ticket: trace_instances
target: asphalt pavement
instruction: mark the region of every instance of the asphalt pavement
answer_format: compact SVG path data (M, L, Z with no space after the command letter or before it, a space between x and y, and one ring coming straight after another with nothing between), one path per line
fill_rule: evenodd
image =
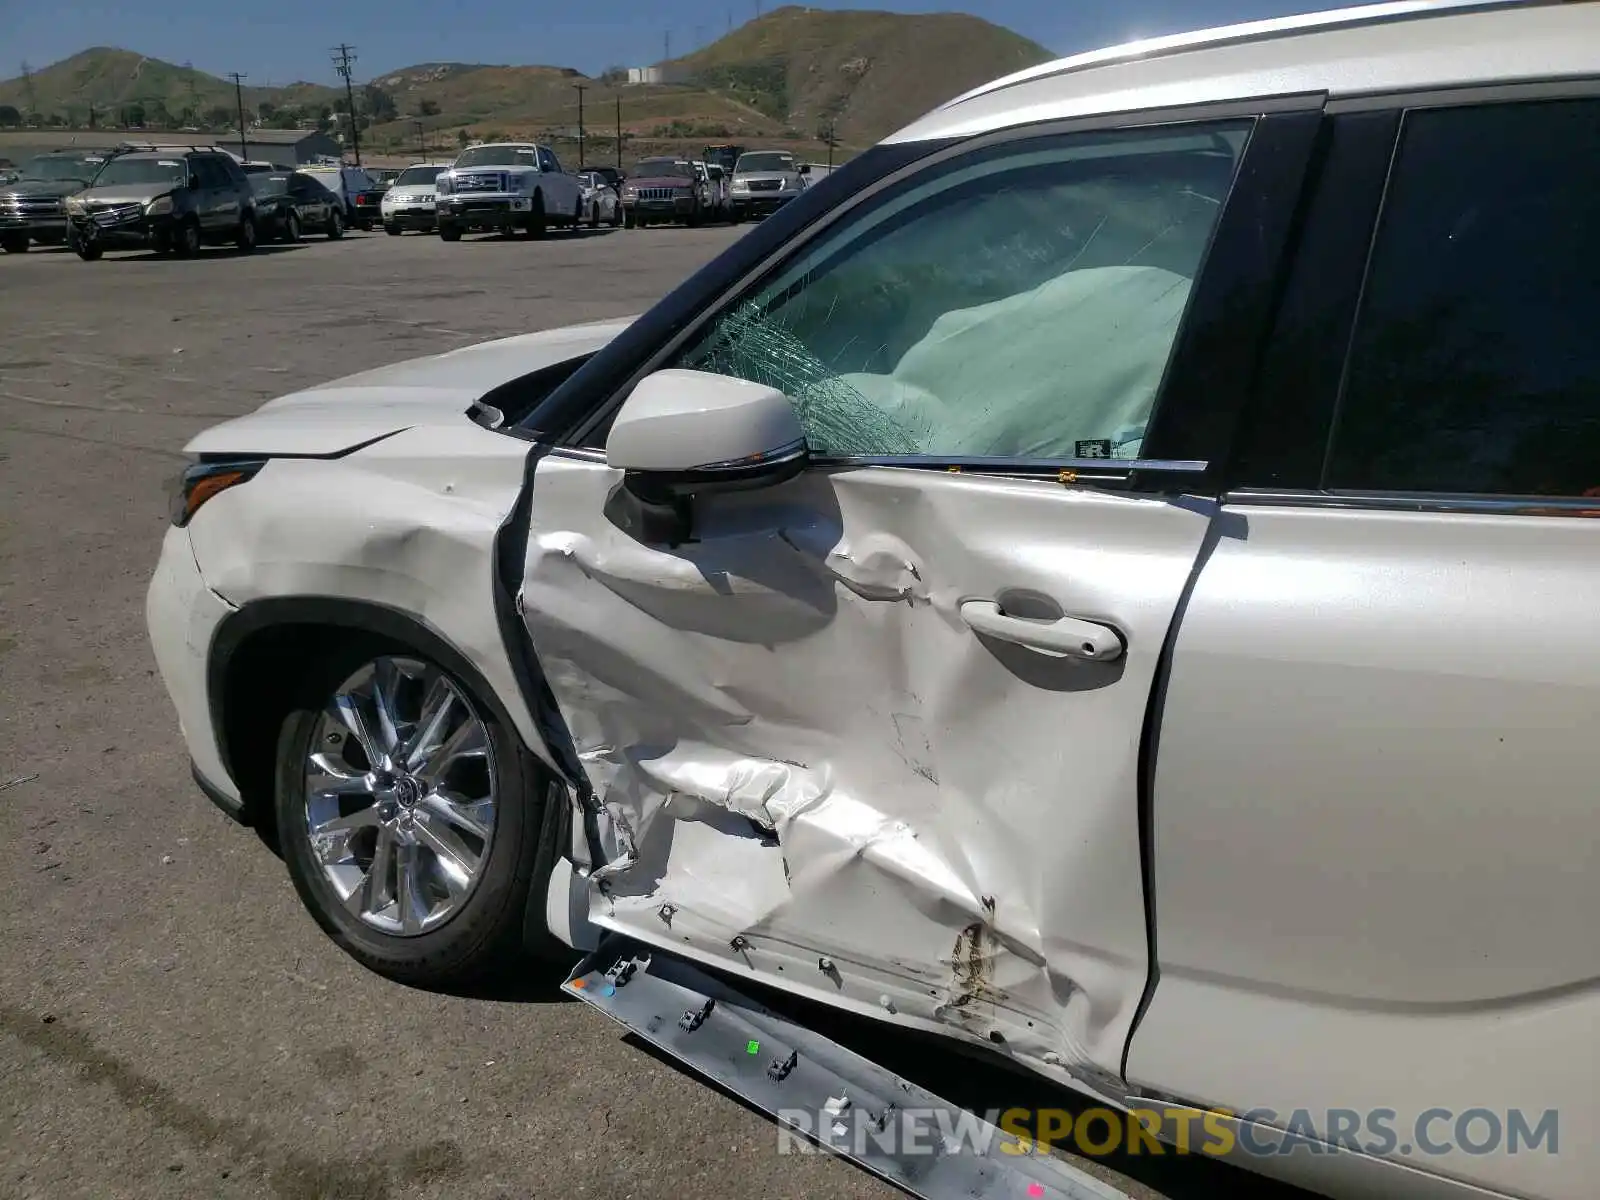
M143 596L168 519L166 489L192 433L297 388L384 364L520 332L638 312L742 233L739 229L584 232L536 242L359 235L242 255L214 249L187 263L116 251L90 265L61 250L0 257L0 830L0 1198L186 1197L297 1200L565 1197L633 1198L886 1197L897 1194L852 1166L824 1156L781 1155L771 1123L663 1061L594 1012L559 996L556 973L540 968L495 995L443 996L404 988L363 970L330 945L302 910L280 862L248 831L230 823L198 793L145 637ZM1133 1190L1140 1196L1274 1195L1211 1163L1166 1164ZM961 1065L948 1075L980 1103L1010 1104L1009 1083ZM851 1034L911 1061L929 1061L879 1028Z

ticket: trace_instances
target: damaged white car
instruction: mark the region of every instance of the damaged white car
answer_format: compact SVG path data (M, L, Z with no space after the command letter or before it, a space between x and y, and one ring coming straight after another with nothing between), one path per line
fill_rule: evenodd
M229 813L275 831L301 897L324 929L359 961L402 980L444 984L552 939L595 952L569 987L765 1108L852 1081L857 1108L884 1116L888 1084L725 990L741 978L982 1049L1125 1109L1226 1110L1232 1158L1334 1196L1592 1196L1599 963L1592 731L1600 712L1595 626L1600 382L1600 5L1401 4L1142 43L1034 69L955 100L820 182L638 319L531 334L368 373L280 399L196 437L148 604L151 637L202 787ZM982 1196L1074 1194L1026 1155L997 1165ZM975 1185L868 1153L868 1165L928 1196ZM695 1049L759 1027L777 1059Z

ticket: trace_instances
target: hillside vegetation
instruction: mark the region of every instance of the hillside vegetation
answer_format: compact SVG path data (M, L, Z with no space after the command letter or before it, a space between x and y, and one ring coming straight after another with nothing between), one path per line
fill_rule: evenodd
M614 154L619 99L627 154L716 140L774 143L815 151L829 128L845 151L869 145L945 100L990 79L1050 58L1044 47L979 18L960 14L906 15L786 7L775 10L692 54L663 65L665 83L630 86L610 72L596 80L561 66L428 63L379 74L357 91L357 107L364 146L370 150L410 148L422 137L435 149L482 137L540 137L568 145L576 138L579 83L586 86L585 122L595 158ZM220 133L236 125L233 82L123 49L95 47L20 78L0 81L0 125L58 128L200 129ZM244 87L247 122L278 127L341 128L344 90L322 84L298 83L284 87Z
M839 137L851 144L871 144L952 97L992 79L1050 60L1055 55L1038 44L975 16L960 14L903 15L865 11L824 11L793 6L778 9L673 65L692 83L738 98L794 129L809 132L831 118Z

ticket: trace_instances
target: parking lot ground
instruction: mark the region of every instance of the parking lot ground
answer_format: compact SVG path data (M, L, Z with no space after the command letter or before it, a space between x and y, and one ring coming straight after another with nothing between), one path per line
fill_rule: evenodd
M90 265L61 250L0 258L0 829L0 945L0 1196L48 1200L165 1197L398 1200L405 1198L885 1197L896 1194L851 1166L820 1156L779 1156L773 1125L651 1055L598 1015L560 997L550 971L534 971L507 994L471 998L410 991L362 970L328 943L301 909L280 863L247 831L230 824L198 794L146 642L142 598L167 521L165 489L193 432L293 389L375 366L514 333L640 311L740 234L740 229L660 230L556 236L542 242L357 235L243 256L215 249L188 263L120 252ZM1138 1196L1276 1195L1210 1162L1148 1165ZM963 1087L976 1107L1022 1103L999 1076L963 1066L921 1082ZM912 1062L928 1060L882 1028L849 1033Z

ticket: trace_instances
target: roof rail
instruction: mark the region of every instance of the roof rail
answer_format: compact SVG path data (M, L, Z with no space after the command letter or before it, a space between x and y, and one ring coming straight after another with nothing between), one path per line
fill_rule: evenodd
M939 106L939 110L949 109L967 101L1017 85L1100 66L1192 50L1263 40L1290 34L1406 20L1444 13L1526 7L1566 2L1571 0L1391 0L1384 2L1255 21L1133 41L1064 58L1020 71L969 91Z
M120 151L129 152L157 152L164 151L187 152L213 152L228 153L216 144L201 144L158 142L121 142L115 148Z

